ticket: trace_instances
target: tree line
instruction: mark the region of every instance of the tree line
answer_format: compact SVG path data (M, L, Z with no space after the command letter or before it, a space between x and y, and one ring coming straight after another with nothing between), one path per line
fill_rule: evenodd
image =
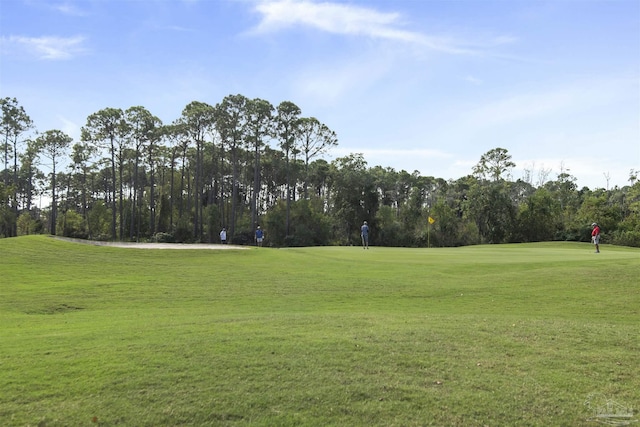
M105 108L88 116L78 142L58 129L37 132L31 118L14 97L1 99L1 131L4 164L0 186L0 235L4 237L40 233L99 240L186 242L217 242L220 229L225 226L229 243L250 244L258 224L264 229L267 246L357 245L361 223L368 220L373 245L419 247L558 240L588 241L591 222L598 222L603 230L603 242L640 247L640 182L637 171L630 170L629 185L607 189L577 188L576 179L565 168L551 181L546 171L527 171L523 179L510 179L514 164L506 148L495 148L483 154L469 175L452 181L380 166L369 167L361 154L351 154L329 162L322 157L338 144L337 134L315 117L303 117L300 107L287 100L275 106L263 99L254 99L231 94L215 105L194 101L187 105L177 119L166 125L144 107ZM43 207L36 201L44 199L48 203Z

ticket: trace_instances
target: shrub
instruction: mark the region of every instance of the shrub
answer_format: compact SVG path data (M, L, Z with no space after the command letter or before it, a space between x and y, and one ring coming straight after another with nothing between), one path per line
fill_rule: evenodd
M615 230L609 237L608 242L616 245L636 247L640 247L640 230L631 230L627 231L623 230Z
M152 242L159 243L174 243L175 241L174 236L169 233L159 232L155 234L154 234L151 240Z

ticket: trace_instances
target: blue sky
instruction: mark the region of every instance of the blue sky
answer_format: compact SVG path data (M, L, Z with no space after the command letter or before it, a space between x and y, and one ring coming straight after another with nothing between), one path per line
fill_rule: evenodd
M316 117L337 133L339 145L326 160L361 152L370 167L378 165L452 180L470 174L482 154L496 147L507 149L516 165L512 179L522 178L528 170L534 185L545 179L553 181L562 170L577 178L578 187L602 188L627 185L630 169L640 170L640 0L530 0L526 1L452 0L181 0L1 0L0 5L0 97L16 97L40 130L61 129L77 140L88 115L107 107L126 108L140 104L167 124L178 118L186 105L195 100L215 105L230 93L265 99L276 105L285 100L298 104L304 117Z

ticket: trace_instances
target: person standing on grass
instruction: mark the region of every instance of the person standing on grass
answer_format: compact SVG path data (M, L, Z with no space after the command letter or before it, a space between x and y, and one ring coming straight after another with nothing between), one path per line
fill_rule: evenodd
M226 228L223 228L220 233L220 240L222 244L226 244L227 242L227 235Z
M599 227L596 222L592 223L592 233L591 235L592 241L595 246L596 250L595 252L597 253L601 252L599 250L600 231L600 227Z
M262 246L264 237L264 233L260 226L258 226L255 233L255 238L257 246Z
M364 221L363 225L361 227L361 234L363 249L368 249L369 247L369 227L367 221Z

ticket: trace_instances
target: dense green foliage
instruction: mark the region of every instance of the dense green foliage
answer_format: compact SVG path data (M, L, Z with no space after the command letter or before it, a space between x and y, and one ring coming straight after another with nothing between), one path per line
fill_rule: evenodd
M601 189L577 188L576 179L564 169L555 180L547 180L549 171L541 170L534 186L534 171L527 171L527 179L514 181L509 178L514 165L506 148L495 148L482 155L472 174L453 181L378 166L369 167L360 154L353 154L328 162L320 157L338 144L337 135L314 117L301 117L301 109L288 100L275 107L265 100L230 94L214 106L196 100L185 107L180 117L167 126L140 105L126 110L106 108L88 116L80 141L73 143L63 132L54 129L32 139L33 124L16 99L1 98L2 116L0 131L5 162L0 185L0 237L48 232L52 234L97 240L215 242L221 228L226 226L231 243L251 243L258 223L266 230L267 246L351 245L359 242L359 227L365 219L370 223L372 244L383 246L458 246L483 243L527 242L557 240L588 241L592 221L601 224L604 242L640 247L640 184L637 171L630 171L629 186ZM33 201L43 197L52 203L42 209ZM50 170L46 175L39 167Z
M542 243L423 249L332 247L226 250L141 250L77 244L37 235L0 240L0 343L0 424L4 426L165 426L188 425L235 426L416 426L589 425L603 403L614 402L630 409L635 421L640 394L639 336L637 279L640 275L640 250L606 245L597 256L586 243Z

